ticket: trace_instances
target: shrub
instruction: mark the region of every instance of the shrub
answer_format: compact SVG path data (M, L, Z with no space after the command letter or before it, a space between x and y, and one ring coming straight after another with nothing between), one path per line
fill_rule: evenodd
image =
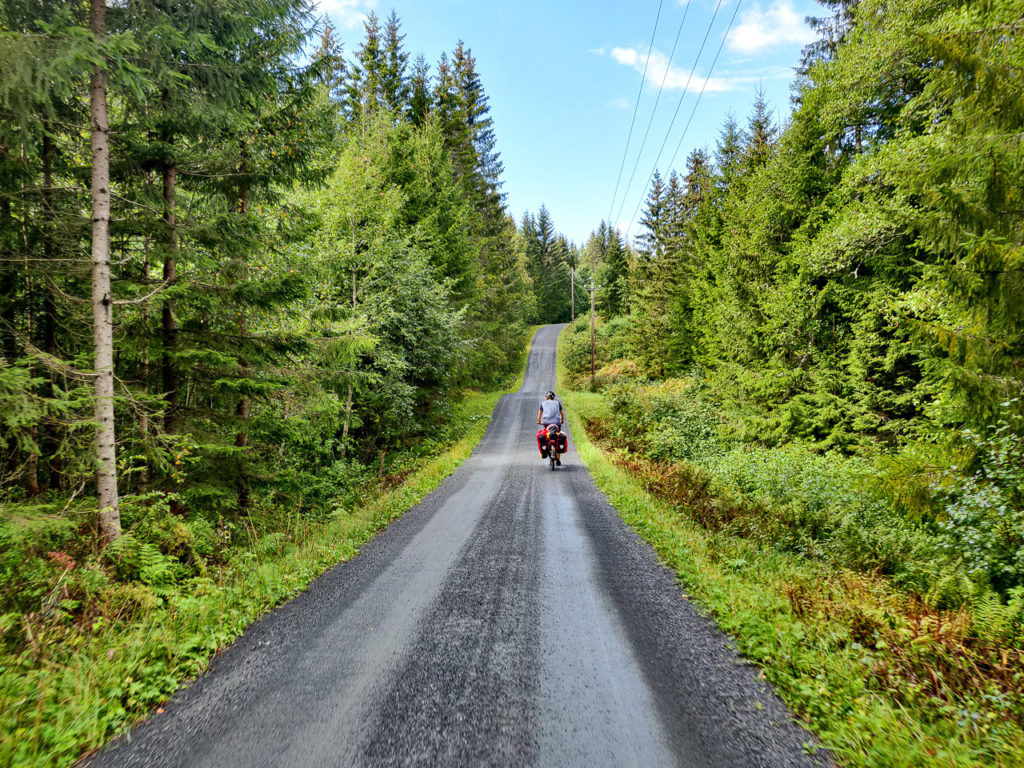
M585 382L589 387L591 356L590 331L588 317L580 317L560 339L560 345L564 345L563 359L568 375L567 385L574 388ZM595 364L598 369L629 356L628 337L627 333L629 321L627 317L616 317L606 321L600 320L596 323L594 351ZM595 379L595 389L599 388L599 382Z
M219 540L214 526L204 517L197 513L183 515L172 512L172 504L178 500L177 495L154 492L149 494L124 497L122 508L122 521L126 529L138 543L156 546L160 553L178 562L182 575L200 575L205 572L207 562L218 556Z
M654 460L707 462L723 450L719 429L723 421L717 410L702 394L700 381L672 379L652 386L629 383L616 385L608 391L615 434L628 445L632 445Z
M610 414L598 430L605 438L653 463L633 462L633 470L641 473L649 489L685 509L707 527L724 529L773 547L833 562L841 567L891 576L904 587L929 596L932 605L962 605L971 593L952 576L956 557L941 549L937 530L929 520L911 520L880 490L875 466L865 458L846 456L837 451L821 453L805 443L790 443L771 448L743 444L730 449L722 436L725 420L705 395L701 378L693 376L685 379L670 379L656 385L628 382L615 385L607 393Z
M37 610L45 596L51 591L62 569L47 553L52 552L63 552L72 542L77 523L63 518L40 517L21 522L16 527L10 520L0 518L0 611L28 611Z
M989 579L993 586L1003 593L1014 587L1024 586L1024 427L1021 416L1001 420L984 435L966 429L961 432L964 442L975 451L973 473L961 475L956 467L950 467L943 475L945 482L940 490L948 500L944 520L941 524L945 545L951 554L961 557L972 575Z

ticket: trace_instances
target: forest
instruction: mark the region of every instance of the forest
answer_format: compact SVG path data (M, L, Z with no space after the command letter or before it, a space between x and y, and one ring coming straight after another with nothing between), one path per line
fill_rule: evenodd
M597 370L592 376L590 324L577 322L567 339L566 363L572 387L601 395L580 401L590 434L642 480L647 489L711 531L813 564L817 587L780 594L786 609L824 632L839 612L839 640L820 641L836 655L862 648L870 671L848 670L842 684L884 694L937 732L955 714L965 731L949 726L938 750L954 764L1017 764L1024 720L1024 127L1024 16L1019 3L1000 0L963 5L929 1L829 0L830 16L814 22L821 39L804 50L790 113L778 114L759 96L746 119L728 118L714 147L691 151L684 168L653 176L638 236L622 270L603 270L604 311L597 335ZM820 723L838 722L827 710L862 705L826 684L820 697L790 681L798 708ZM602 224L584 253L608 240ZM864 593L866 583L889 595L884 602Z
M770 644L786 633L728 626L799 714L854 764L890 764L874 752L899 718L912 723L892 748L938 750L949 765L987 765L1024 752L1024 56L1024 16L1017 0L986 0L961 6L935 0L822 0L832 15L813 21L820 40L805 49L789 110L756 97L748 117L728 119L715 146L692 151L683 167L654 174L635 239L605 221L580 245L561 235L544 204L516 221L502 196L502 164L486 92L469 45L457 40L435 63L407 51L399 17L369 15L359 47L343 51L337 32L303 0L210 0L206 2L7 0L0 5L0 727L0 764L68 764L156 706L262 612L293 595L399 514L389 500L433 460L475 430L520 370L530 325L571 322L561 341L569 388L589 436L654 495L711 534L731 575L756 556L793 565L778 605L819 630L820 657L780 657ZM597 315L596 372L591 375L590 287Z
M317 525L345 525L484 418L468 391L500 392L519 372L529 324L569 318L568 300L535 294L535 285L567 285L571 247L544 210L517 223L506 209L488 99L469 46L458 41L432 65L407 51L398 16L369 16L359 48L343 52L336 30L304 0L220 0L209 2L14 0L0 5L0 552L0 729L30 734L17 744L5 738L0 763L74 757L172 691L180 679L259 613L298 588L276 563ZM146 634L144 659L108 661L135 683L94 680L101 707L78 701L90 722L55 729L69 708L61 685L84 686L52 672L66 662L89 664L81 644L118 645L109 632L132 632ZM177 625L198 594L220 595L264 561L268 576L243 614ZM343 542L339 560L382 523L379 518ZM167 645L142 625L157 613L166 619ZM304 583L327 565L326 554L316 553Z

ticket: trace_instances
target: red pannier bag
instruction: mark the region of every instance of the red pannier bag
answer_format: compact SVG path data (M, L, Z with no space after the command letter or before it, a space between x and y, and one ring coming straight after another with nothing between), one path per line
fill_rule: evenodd
M542 458L547 458L547 431L545 427L541 427L536 434L537 444Z

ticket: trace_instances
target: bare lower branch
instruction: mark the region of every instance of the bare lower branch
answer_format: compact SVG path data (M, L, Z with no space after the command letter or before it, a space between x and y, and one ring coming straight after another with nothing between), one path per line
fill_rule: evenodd
M49 370L59 373L70 378L85 380L95 379L96 373L81 370L69 365L58 358L41 350L32 343L30 338L9 323L3 323L15 337L25 350L43 366Z
M165 280L153 290L143 296L133 299L116 300L113 302L115 306L119 306L143 303L161 291L170 284L170 281Z

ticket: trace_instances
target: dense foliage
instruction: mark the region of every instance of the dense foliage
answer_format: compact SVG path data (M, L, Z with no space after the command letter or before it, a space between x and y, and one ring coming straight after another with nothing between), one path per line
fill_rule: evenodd
M505 210L493 126L473 55L461 42L431 70L422 56L410 66L398 19L369 16L360 48L345 56L330 24L313 16L305 0L104 3L4 2L0 15L0 526L0 639L12 654L30 650L42 631L80 632L114 619L124 621L236 563L239 552L285 547L298 518L307 525L353 509L379 486L392 484L464 430L451 422L461 388L501 386L513 374L537 303L525 238ZM96 238L89 192L99 135L109 159L111 289L99 302L112 312L116 486L109 518L90 501L99 486L93 365L105 351L94 333ZM97 92L109 107L109 135L97 127Z
M1018 472L1024 380L1024 279L1021 267L1024 226L1024 159L1019 6L1008 1L959 6L921 0L898 4L866 1L834 3L835 19L817 25L829 35L806 50L792 114L782 129L761 97L744 125L728 120L713 153L692 151L684 170L653 179L621 307L605 314L622 317L604 329L605 361L621 360L605 378L670 380L649 390L616 390L624 428L635 428L638 447L655 459L715 462L758 448L799 445L807 467L820 465L813 455L827 455L832 466L861 466L890 512L876 527L916 525L931 542L928 563L944 563L1003 593L1024 585L1022 493ZM575 370L585 371L582 350Z
M804 584L785 567L757 576L772 584L778 603L765 613L774 633L805 623L816 640L796 635L784 654L766 652L755 628L737 627L745 648L771 670L804 655L864 655L810 683L807 671L774 676L797 709L835 739L852 763L893 764L893 751L859 744L864 732L889 733L872 719L896 706L926 738L920 760L975 765L1019 763L1024 718L1024 390L1024 176L1021 17L1019 4L1002 0L957 6L929 1L836 0L834 17L817 24L826 36L806 50L791 115L782 127L759 96L745 124L728 119L713 152L694 150L682 170L653 178L636 247L619 282L622 304L604 306L596 337L597 372L592 377L590 327L579 321L563 336L570 386L587 388L588 430L651 493L713 537L721 551L755 551L764 562L817 574ZM639 528L657 544L676 524L644 518ZM899 733L898 759L916 764L914 741Z

